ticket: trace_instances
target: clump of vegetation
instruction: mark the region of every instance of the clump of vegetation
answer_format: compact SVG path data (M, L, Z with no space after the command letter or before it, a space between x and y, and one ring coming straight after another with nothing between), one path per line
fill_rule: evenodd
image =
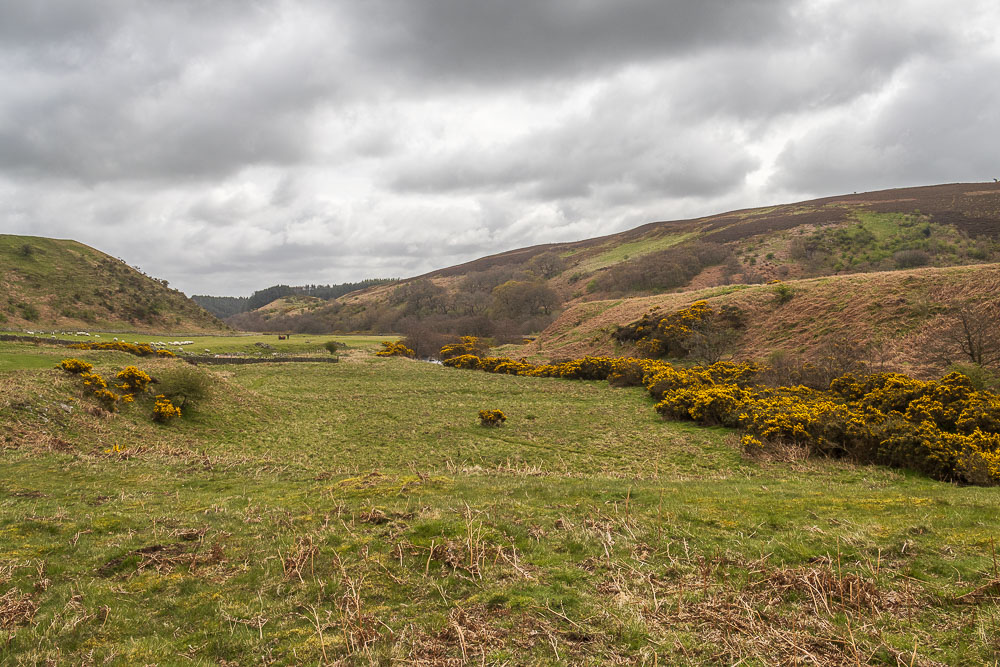
M89 387L95 391L102 388L107 389L107 384L103 377L98 374L87 371L80 374L81 380L83 380L84 386Z
M374 354L382 357L399 356L411 358L414 358L416 355L414 351L401 342L386 341L382 341L381 344L383 348Z
M793 289L789 285L779 282L773 286L774 302L778 305L782 305L787 303L794 297L795 293Z
M122 383L118 386L124 393L133 395L137 393L141 393L145 391L148 384L152 381L149 375L135 366L128 366L119 372L114 376Z
M440 359L445 360L464 355L473 355L480 356L489 350L489 344L484 340L478 337L472 336L462 336L458 342L448 344L442 347L440 351Z
M336 341L326 341L322 346L332 355L336 355L338 352L338 350L342 345Z
M715 311L704 299L693 303L689 306L670 313L647 312L637 322L617 328L611 337L620 343L634 343L639 351L653 358L665 357L674 358L694 357L710 363L718 362L731 351L736 339L736 330L743 326L743 313L739 308L727 305Z
M478 414L481 426L488 427L500 427L507 419L506 415L501 410L480 410Z
M118 408L119 403L128 403L134 400L132 396L127 394L118 394L106 388L98 388L93 391L93 394L103 408L109 412L116 412Z
M186 364L182 364L175 367L164 370L157 375L159 393L187 411L197 408L208 396L211 390L211 376L197 367Z
M155 397L155 401L153 409L153 420L159 423L164 423L170 420L181 416L181 409L173 405L170 399L161 394Z
M119 383L115 386L121 393L111 390L106 379L99 374L91 372L92 366L86 362L75 359L65 359L60 362L60 366L69 372L78 375L83 382L84 386L107 412L116 412L120 405L134 402L136 398L147 395L148 385L154 381L146 372L135 366L128 366L116 373L115 378ZM181 415L180 408L172 403L171 398L164 394L158 394L153 407L153 419L161 423ZM184 372L173 372L169 378L170 390L177 391L179 385L183 385Z
M68 372L75 374L85 373L91 371L93 367L90 363L74 358L70 358L68 359L63 359L60 363L60 367Z
M32 304L24 302L20 302L16 305L20 313L21 317L26 320L34 322L39 320L40 316L40 312L36 306Z

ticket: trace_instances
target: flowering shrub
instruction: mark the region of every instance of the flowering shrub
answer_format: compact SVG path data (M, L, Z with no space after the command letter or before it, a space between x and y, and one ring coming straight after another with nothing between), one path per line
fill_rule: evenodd
M150 376L135 366L128 366L116 374L116 379L121 381L119 388L126 394L130 394L141 393L145 391L146 387L151 381Z
M452 357L444 361L444 365L452 367L470 370L480 370L480 360L479 356L468 354L463 355Z
M124 396L116 393L105 388L97 388L92 392L102 406L110 412L116 412L119 402L132 402L132 396Z
M739 425L739 408L746 399L748 393L735 385L713 385L695 389L681 389L670 393L655 406L656 411L668 419L690 419L705 425L720 425L735 427Z
M474 336L462 336L459 342L445 345L440 349L440 359L447 360L456 357L466 355L479 355L485 353L488 348L486 342L479 338Z
M136 395L144 394L148 385L152 380L148 374L135 366L127 366L114 376L121 383L115 386L122 393L117 393L108 387L108 383L101 375L90 372L91 365L81 361L82 366L70 363L77 360L67 359L61 365L65 368L87 368L78 372L85 388L89 390L105 410L115 413L120 405L134 402ZM180 407L174 406L169 398L162 394L157 396L153 410L153 420L163 422L181 415Z
M415 352L400 342L382 341L381 344L384 348L376 352L376 356L388 357L389 356L401 356L411 358L415 357Z
M107 388L107 384L103 377L98 374L87 372L82 372L79 377L83 380L85 386L90 388L94 391Z
M672 313L662 314L647 311L637 322L617 329L612 336L620 342L635 342L638 349L651 357L684 357L688 351L688 344L696 327L705 323L715 314L706 301L701 300Z
M63 359L60 363L61 368L71 373L78 374L88 372L93 368L92 364L86 362L75 358L70 358L68 359Z
M501 410L481 410L478 414L481 425L487 427L499 427L506 421L507 417Z
M179 407L173 405L170 399L161 394L156 396L153 412L153 420L160 423L164 423L170 420L181 416L181 411Z

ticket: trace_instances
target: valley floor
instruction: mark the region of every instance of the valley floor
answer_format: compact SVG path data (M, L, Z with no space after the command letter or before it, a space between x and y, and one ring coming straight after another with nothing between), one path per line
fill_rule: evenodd
M370 354L377 341L353 338L337 364L266 364L201 368L212 386L208 397L173 423L155 424L139 401L113 416L97 411L75 377L54 368L66 349L0 342L0 476L0 663L7 664L721 664L992 664L1000 659L1000 580L995 544L1000 527L997 489L952 486L900 471L829 461L762 462L743 458L733 432L660 421L642 388L613 389L607 383L492 375ZM75 353L106 375L133 363L156 377L183 361L137 359L119 352ZM481 409L501 409L509 418L501 428L482 428L476 417Z

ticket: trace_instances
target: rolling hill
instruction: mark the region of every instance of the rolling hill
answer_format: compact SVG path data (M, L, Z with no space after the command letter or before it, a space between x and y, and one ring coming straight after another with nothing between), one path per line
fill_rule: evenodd
M0 298L0 329L12 330L65 329L96 329L108 331L132 331L211 332L227 330L228 327L177 290L169 288L166 282L144 275L124 262L78 242L30 236L0 235L0 287L4 296Z
M562 311L559 327L591 307L588 303L722 287L817 278L986 264L1000 261L1000 183L968 183L905 188L831 197L802 202L728 212L689 220L654 222L616 234L575 242L541 245L500 253L398 282L348 294L321 306L283 307L279 316L273 309L243 314L236 325L248 329L303 331L409 331L426 329L453 334L474 333L511 341L524 333L544 331Z

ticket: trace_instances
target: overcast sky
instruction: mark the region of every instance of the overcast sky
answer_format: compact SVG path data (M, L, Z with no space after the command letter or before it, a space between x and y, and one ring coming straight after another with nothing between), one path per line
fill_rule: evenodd
M406 277L507 249L607 234L651 222L849 192L1000 177L1000 2L980 1L583 0L0 0L0 232L72 238L124 259L189 294L243 295L272 284L333 283L372 277Z

